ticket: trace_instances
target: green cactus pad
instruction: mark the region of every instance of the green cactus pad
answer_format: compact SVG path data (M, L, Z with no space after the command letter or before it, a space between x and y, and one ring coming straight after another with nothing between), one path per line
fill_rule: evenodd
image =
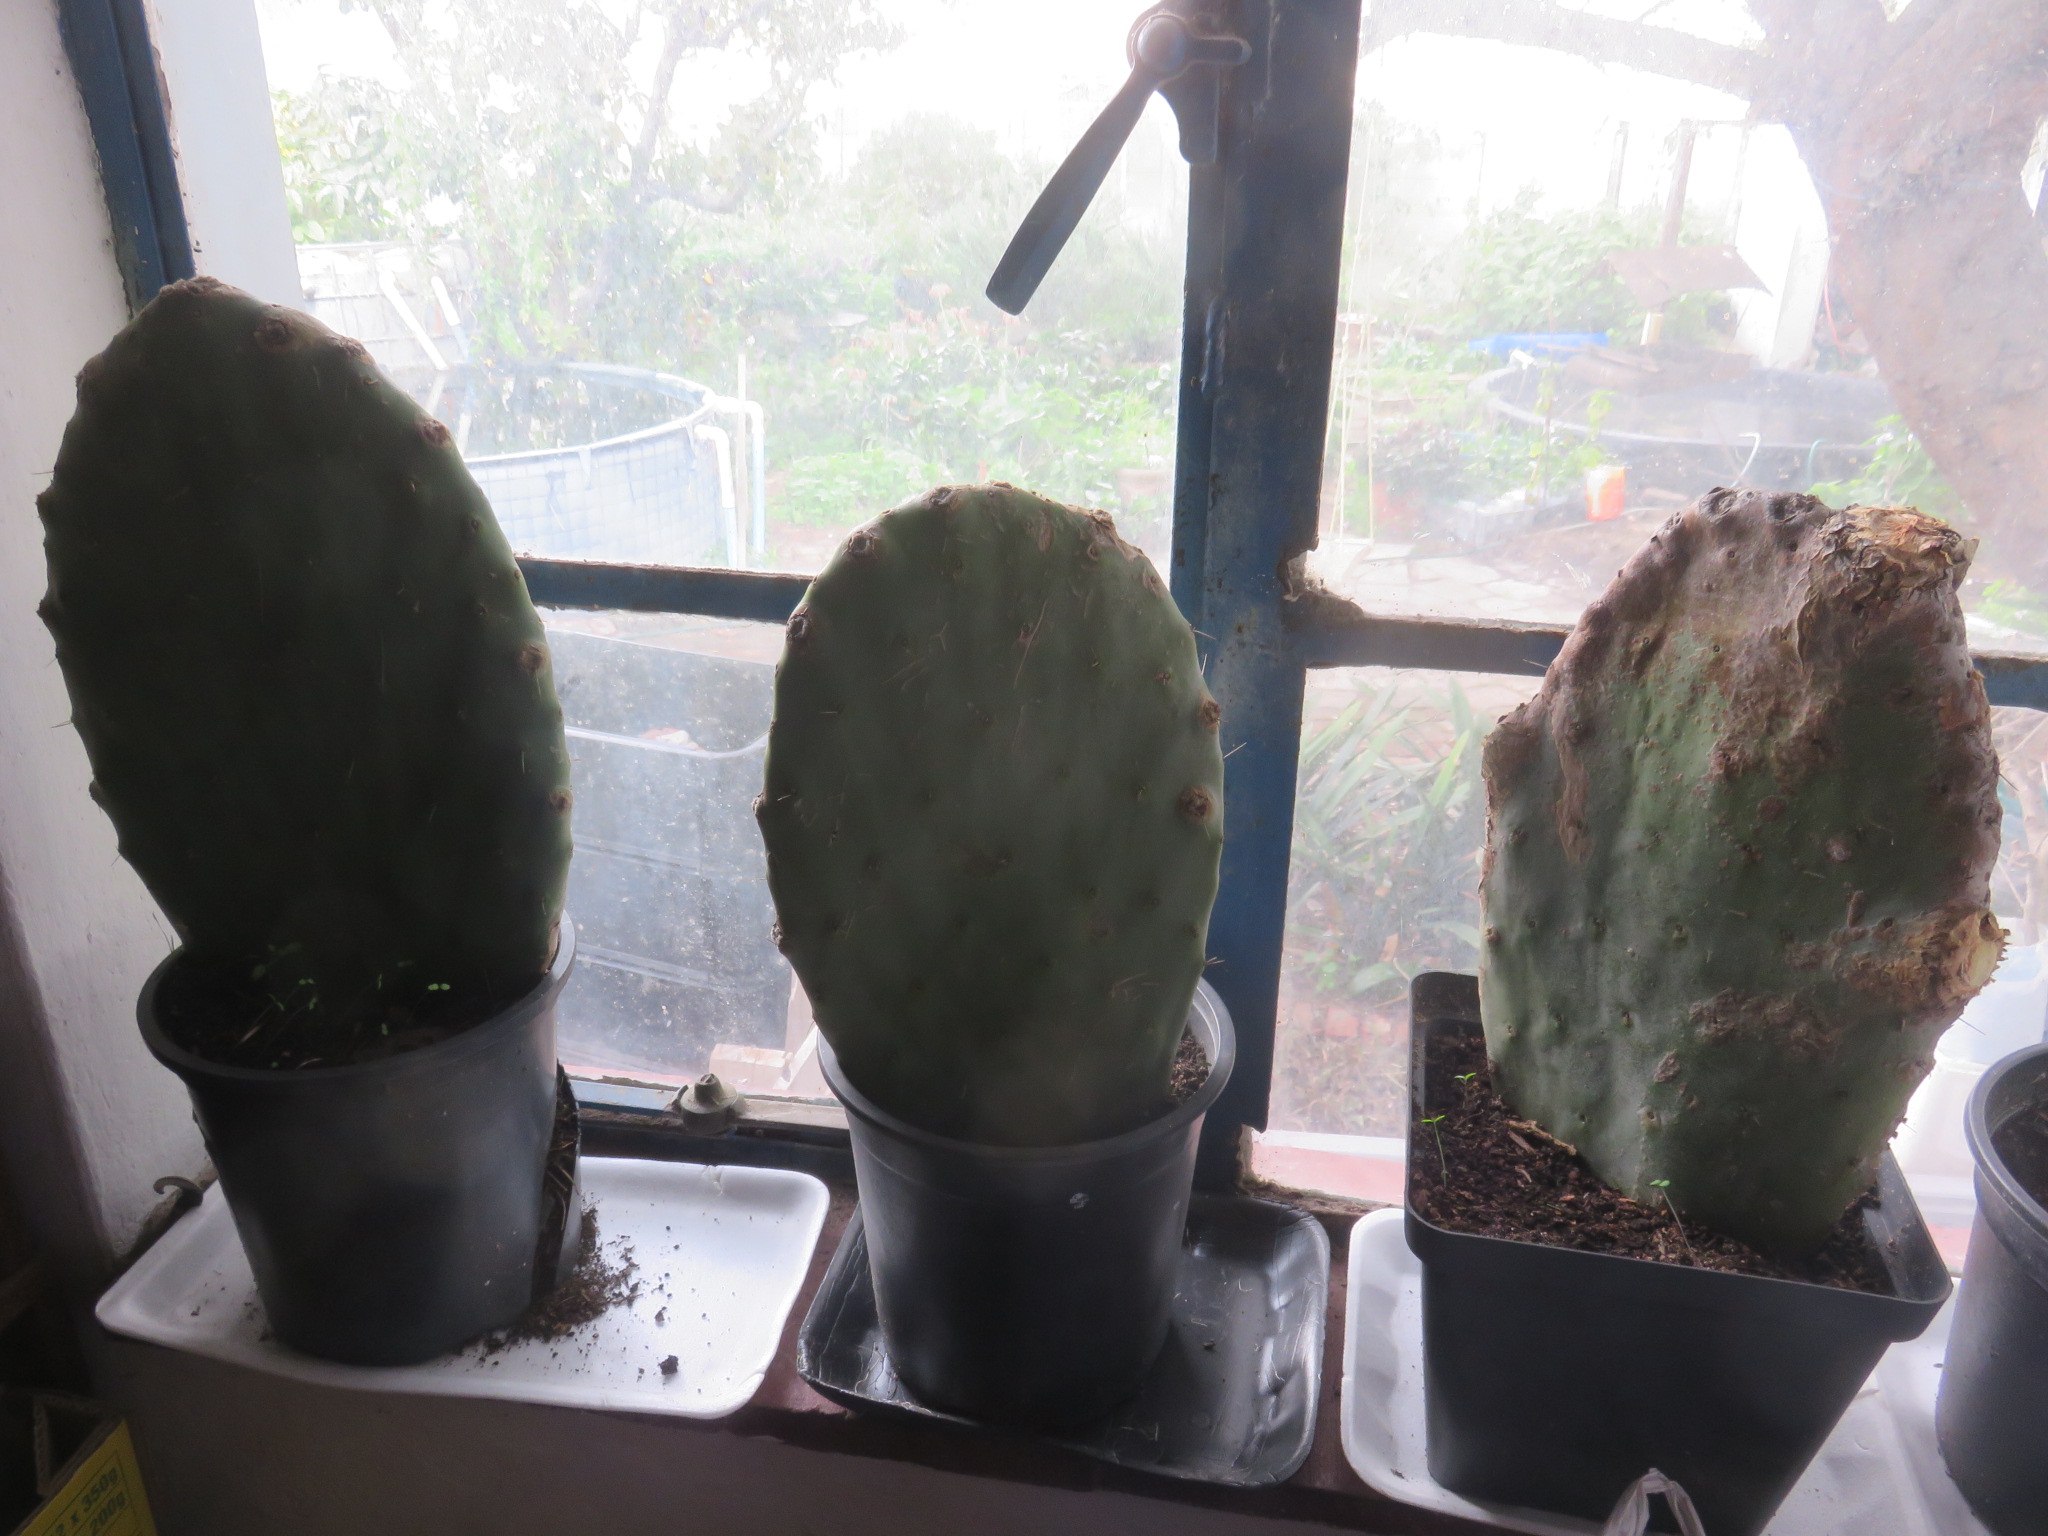
M1145 556L1118 538L1109 519L999 485L940 488L850 535L792 617L778 675L760 815L783 946L851 1083L891 1112L939 1134L1001 1145L1060 1145L1126 1131L1160 1107L1203 958L1223 836L1218 711L1201 678L1193 636Z
M1607 1182L1771 1252L1811 1249L1864 1190L1940 1035L1995 968L2004 937L1987 904L2000 824L1989 706L1969 656L1957 593L1971 550L1946 524L1907 508L1831 510L1813 497L1717 491L1672 519L1584 615L1535 698L1505 719L1485 747L1489 810L1481 994L1486 1040L1505 1099L1582 1154Z
M445 429L378 373L363 349L308 317L202 278L169 286L79 374L78 403L41 508L50 581L43 607L95 777L93 792L194 962L306 1027L486 1010L540 980L555 942L569 852L568 762L543 632L505 539Z

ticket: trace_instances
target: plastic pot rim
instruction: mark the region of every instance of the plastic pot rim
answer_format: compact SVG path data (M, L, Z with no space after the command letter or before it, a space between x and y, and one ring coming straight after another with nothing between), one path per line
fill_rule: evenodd
M1767 1287L1834 1298L1853 1298L1841 1305L1887 1310L1902 1310L1901 1324L1912 1329L1897 1336L1897 1341L1918 1337L1925 1329L1932 1314L1949 1296L1954 1284L1950 1278L1935 1295L1922 1297L1893 1292L1878 1293L1789 1277L1722 1270L1482 1233L1463 1232L1438 1225L1420 1213L1404 1196L1403 1209L1412 1249L1417 1228L1426 1234L1425 1242L1507 1245L1562 1256L1561 1261L1596 1262L1616 1274L1628 1272L1610 1266L1628 1266L1660 1272L1666 1284L1695 1289L1701 1293L1726 1292ZM1586 1282L1580 1276L1558 1282L1576 1290Z
M1995 1130L1989 1118L1991 1096L2015 1071L2048 1060L2048 1042L2016 1052L1989 1066L1979 1078L1967 1102L1964 1125L1966 1141L1975 1162L1977 1178L1990 1184L2014 1214L2043 1239L2048 1241L2048 1210L2015 1178L1994 1143ZM2048 1077L2044 1077L2043 1086L2048 1088Z
M1502 1244L1557 1256L1556 1263L1599 1264L1615 1275L1629 1272L1612 1266L1630 1266L1659 1272L1667 1284L1704 1294L1771 1287L1829 1298L1831 1304L1868 1310L1897 1312L1901 1326L1912 1329L1897 1336L1900 1340L1918 1337L1953 1290L1953 1282L1944 1269L1939 1290L1928 1296L1911 1296L1898 1289L1898 1275L1886 1266L1895 1288L1883 1294L1794 1278L1716 1269L1511 1237L1460 1231L1437 1224L1418 1211L1404 1187L1403 1210L1412 1249L1417 1229L1427 1234L1426 1240L1446 1244ZM1923 1220L1903 1175L1888 1150L1882 1156L1873 1192L1893 1183L1911 1204L1912 1222ZM1410 1120L1411 1146L1428 1146L1412 1138L1420 1106L1411 1089ZM1412 1047L1411 1063L1419 1063L1423 1040L1419 1037ZM1448 1020L1417 1020L1423 1029ZM1456 1021L1477 1029L1478 1020Z
M819 1062L829 1087L847 1112L902 1140L933 1150L949 1151L980 1160L1023 1167L1042 1166L1110 1159L1147 1143L1180 1133L1207 1113L1227 1085L1235 1060L1234 1024L1226 1006L1205 979L1199 981L1188 1012L1207 1011L1216 1023L1216 1046L1203 1087L1170 1112L1111 1137L1044 1147L1018 1147L965 1141L930 1132L891 1113L860 1092L846 1078L821 1028L818 1043Z
M263 1068L219 1064L189 1051L168 1038L157 1019L156 997L161 985L186 956L182 944L156 966L142 987L136 1003L137 1020L146 1046L160 1063L183 1077L203 1077L229 1081L321 1085L375 1076L391 1077L435 1070L489 1048L500 1035L521 1030L537 1011L550 1005L566 983L574 963L578 935L566 911L559 918L559 938L546 975L524 995L473 1026L446 1039L374 1061L305 1068Z

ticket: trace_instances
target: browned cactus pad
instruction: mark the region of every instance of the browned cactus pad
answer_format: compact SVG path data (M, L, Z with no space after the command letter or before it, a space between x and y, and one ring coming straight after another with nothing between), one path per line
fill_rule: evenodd
M1864 1189L1940 1034L1995 968L2004 937L1987 904L2000 820L1988 705L1969 658L1957 592L1971 549L1951 527L1909 508L1830 509L1813 497L1717 491L1672 519L1587 611L1534 699L1503 721L1486 748L1489 809L1482 992L1488 1042L1503 1092L1519 1111L1577 1147L1600 1174L1635 1199L1670 1198L1689 1215L1769 1250L1810 1247Z

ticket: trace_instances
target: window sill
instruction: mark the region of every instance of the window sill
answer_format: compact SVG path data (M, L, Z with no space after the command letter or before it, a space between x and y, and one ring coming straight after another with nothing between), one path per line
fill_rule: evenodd
M1365 1485L1348 1466L1341 1447L1338 1410L1346 1287L1342 1243L1358 1208L1333 1201L1297 1201L1323 1218L1337 1246L1330 1279L1321 1391L1314 1442L1303 1466L1286 1482L1268 1487L1242 1488L1164 1478L1105 1463L1029 1437L908 1425L855 1414L821 1397L795 1372L796 1337L854 1206L851 1184L835 1181L823 1235L770 1369L752 1401L738 1413L699 1430L767 1438L809 1449L906 1463L1001 1482L1074 1490L1109 1491L1280 1522L1337 1530L1427 1536L1482 1532L1492 1528L1419 1510L1388 1499Z
M831 1197L825 1225L767 1371L748 1404L724 1419L696 1420L469 1399L418 1397L307 1385L92 1330L93 1375L102 1394L129 1417L164 1536L249 1536L290 1526L314 1536L351 1536L362 1530L490 1529L497 1535L558 1530L566 1507L596 1530L642 1531L634 1513L658 1505L679 1515L708 1477L710 1504L736 1499L749 1511L733 1528L770 1533L888 1528L896 1536L1039 1531L1224 1532L1297 1528L1434 1536L1488 1529L1390 1501L1361 1483L1342 1456L1338 1410L1346 1287L1343 1243L1359 1204L1254 1187L1316 1213L1335 1239L1315 1440L1303 1467L1283 1484L1249 1489L1180 1481L1119 1467L1028 1437L903 1424L854 1414L816 1394L795 1372L796 1338L855 1204L851 1172L827 1178ZM621 1137L658 1143L657 1156L698 1162L709 1147L749 1161L745 1137L693 1138L645 1124L607 1127L599 1111L591 1151L615 1155ZM810 1146L820 1163L847 1158L842 1147ZM339 1479L348 1496L330 1502L326 1490ZM299 1502L320 1489L318 1515ZM780 1156L805 1147L781 1137Z
M855 1414L814 1392L795 1369L797 1336L854 1208L855 1198L843 1113L834 1105L753 1098L743 1122L727 1135L691 1136L665 1106L669 1090L579 1080L586 1149L595 1154L794 1167L825 1179L833 1198L820 1239L769 1371L749 1404L728 1418L695 1427L698 1431L766 1438L806 1449L882 1459L998 1481L1072 1490L1113 1490L1191 1506L1325 1528L1362 1532L1449 1533L1491 1529L1396 1503L1361 1482L1343 1456L1338 1408L1346 1295L1344 1247L1352 1224L1387 1182L1398 1202L1402 1163L1394 1159L1343 1157L1378 1177L1366 1200L1305 1192L1256 1176L1246 1181L1245 1193L1295 1206L1321 1219L1334 1245L1315 1436L1305 1464L1283 1484L1246 1488L1174 1479L1123 1468L1026 1436L909 1425ZM1255 1162L1261 1174L1286 1174L1292 1168L1262 1146Z
M638 1507L689 1476L729 1478L744 1487L763 1454L773 1466L810 1465L821 1455L856 1485L917 1489L952 1484L951 1503L988 1511L990 1524L905 1521L895 1536L1000 1528L994 1512L1049 1506L1114 1511L1150 1506L1165 1530L1309 1529L1399 1533L1477 1532L1490 1528L1401 1504L1364 1485L1343 1457L1339 1412L1348 1281L1345 1242L1363 1203L1249 1180L1245 1191L1316 1214L1334 1241L1315 1439L1304 1465L1282 1485L1244 1488L1175 1480L1108 1464L1030 1437L905 1424L851 1413L814 1392L795 1371L796 1339L855 1205L844 1127L834 1105L763 1102L738 1130L718 1137L688 1136L649 1090L646 1103L586 1101L586 1146L595 1155L638 1155L666 1161L805 1165L825 1178L831 1196L825 1222L765 1375L743 1408L721 1419L703 1421L514 1404L466 1404L324 1388L266 1386L243 1370L102 1337L93 1349L103 1392L131 1414L151 1485L202 1482L207 1497L238 1499L243 1481L288 1480L292 1461L252 1477L246 1430L214 1432L212 1421L236 1412L262 1423L281 1415L262 1406L267 1392L296 1391L297 1439L357 1444L366 1418L399 1442L435 1445L467 1422L492 1426L470 1446L467 1476L437 1468L425 1487L429 1496L491 1499L519 1434L549 1449L535 1474L578 1486L586 1463L625 1462L630 1482L593 1484L586 1512L600 1525L625 1532L642 1528L628 1521L606 1524L621 1503ZM403 1465L387 1466L384 1447L366 1460L358 1450L349 1475L364 1478L363 1498L407 1504L418 1475ZM165 1523L165 1532L241 1533L243 1525ZM765 1533L814 1529L814 1524L769 1520L745 1527ZM304 1526L308 1533L351 1533L371 1525ZM795 1463L777 1461L776 1445L799 1454ZM1331 1150L1298 1137L1305 1153ZM472 1414L511 1414L518 1418L472 1420ZM529 1530L508 1521L496 1531Z

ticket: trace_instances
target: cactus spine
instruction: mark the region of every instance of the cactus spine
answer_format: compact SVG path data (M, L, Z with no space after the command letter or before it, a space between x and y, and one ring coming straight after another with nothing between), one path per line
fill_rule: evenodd
M40 505L50 581L43 606L94 774L93 793L194 961L291 1017L377 1021L390 1011L467 1013L520 994L543 976L555 940L569 851L568 763L543 633L505 540L445 429L378 373L361 347L299 313L205 279L170 285L79 374L79 403Z
M1485 747L1489 826L1483 886L1482 1015L1498 1084L1509 1103L1581 1152L1602 1178L1639 1200L1667 1194L1684 1214L1769 1251L1812 1247L1863 1191L1939 1036L1994 969L2004 937L1987 904L2000 820L1988 703L1969 657L1957 593L1971 550L1947 525L1905 507L1832 511L1813 497L1716 491L1670 521L1583 616L1535 698L1505 719Z
M940 1134L1001 1145L1058 1145L1128 1130L1160 1105L1200 970L1223 837L1218 709L1203 684L1192 635L1144 554L1117 538L1109 519L999 485L942 488L893 510L849 537L793 614L779 667L760 816L782 944L851 1083L893 1113Z

